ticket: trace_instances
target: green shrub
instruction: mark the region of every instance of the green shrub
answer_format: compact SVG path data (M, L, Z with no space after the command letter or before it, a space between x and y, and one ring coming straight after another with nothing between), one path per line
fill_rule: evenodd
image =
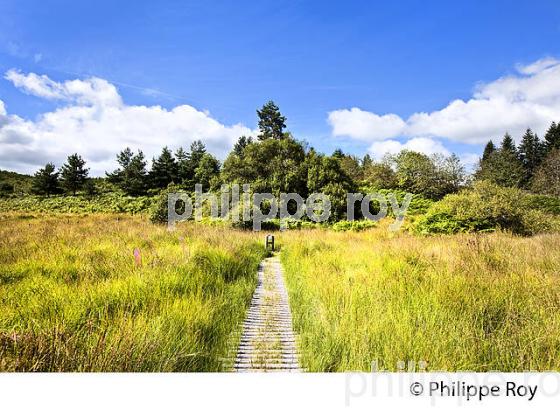
M560 215L560 198L546 195L534 194L528 194L523 196L523 206L527 207L528 209L532 209L555 215Z
M558 230L558 220L553 213L547 212L548 208L552 210L554 201L543 198L534 198L535 196L514 188L503 188L486 181L476 182L472 189L456 194L448 195L442 200L434 204L423 217L419 218L415 224L415 230L422 233L443 233L448 234L461 232L492 231L499 229L510 231L517 234L527 235Z
M113 192L92 196L83 195L69 196L58 195L49 197L30 195L6 198L0 198L0 212L8 212L10 211L40 213L45 214L82 214L105 213L116 213L139 214L147 212L150 207L153 199L149 197L132 197Z
M163 190L156 195L149 210L150 221L154 223L168 223L168 195L171 193L178 193L185 196L190 199L192 207L194 207L194 202L191 195L190 195L175 185L171 184L168 188ZM185 211L185 203L181 201L177 201L176 206L176 210L177 214L182 215ZM208 205L205 201L203 204L203 215L209 215ZM193 209L190 219L194 219L194 208Z
M366 220L356 220L354 221L340 221L335 223L331 225L331 229L335 231L362 231L366 229L372 228L376 226L376 224L374 221Z
M434 202L434 200L426 198L419 194L411 194L413 195L407 211L407 215L418 215L425 214ZM366 187L362 187L361 190L365 195L368 194L378 193L384 195L387 199L390 194L394 195L400 207L403 202L407 193L407 192L395 189L373 189ZM372 201L370 208L373 214L379 212L379 203L376 201ZM388 200L387 206L388 204L387 212L388 216L395 216Z

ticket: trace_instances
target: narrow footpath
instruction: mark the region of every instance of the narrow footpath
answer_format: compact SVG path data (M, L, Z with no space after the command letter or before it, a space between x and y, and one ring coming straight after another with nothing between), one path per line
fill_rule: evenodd
M243 327L241 339L234 365L234 371L240 372L247 371L257 371L266 372L270 371L293 372L300 372L295 336L292 327L292 318L280 261L277 255L264 260L258 268L258 283L250 305Z

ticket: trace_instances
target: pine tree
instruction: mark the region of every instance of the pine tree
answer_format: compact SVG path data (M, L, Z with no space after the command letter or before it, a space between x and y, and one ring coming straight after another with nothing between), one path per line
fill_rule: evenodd
M513 139L509 133L506 133L503 138L500 149L502 153L505 153L517 156L517 152L515 144L513 140Z
M241 136L235 144L233 150L233 151L238 157L242 158L243 156L243 152L246 147L253 142L251 137L249 137Z
M496 148L492 140L490 140L486 145L484 149L482 157L482 161L488 160L495 151L496 153Z
M168 185L178 181L178 167L171 151L166 147L164 147L159 157L153 159L152 168L149 173L150 187L157 189L167 188Z
M275 139L283 139L285 136L284 131L286 118L281 114L279 109L273 101L269 101L259 110L256 111L259 119L258 124L260 132L258 136L258 140L265 140L270 138Z
M492 181L499 185L506 187L519 187L522 183L524 171L523 166L519 158L515 144L509 133L506 133L503 138L500 148L496 154L492 156L492 164L493 168L492 173Z
M195 172L194 180L195 184L201 184L203 191L205 191L211 188L214 182L219 175L220 169L220 163L215 157L208 153L205 153L200 160Z
M338 148L334 150L332 156L333 158L340 159L344 158L345 155L341 148Z
M147 174L145 157L142 151L138 151L136 155L132 152L130 148L127 148L117 155L117 161L121 167L112 173L107 173L108 181L116 185L129 195L136 196L145 195L147 188Z
M198 164L206 152L206 148L204 144L201 140L196 140L191 144L190 149L190 159L192 168L195 169L198 165Z
M177 162L178 174L178 182L183 185L187 184L193 177L190 167L189 163L190 159L190 154L181 147L175 152L175 157Z
M493 143L489 142L485 149L485 153L479 164L479 168L475 173L475 179L482 180L488 180L498 185L506 187L517 187L521 185L523 179L524 171L522 163L519 158L515 143L510 135L506 133L501 143L500 149L497 150L493 149Z
M544 137L545 155L556 149L560 148L560 124L556 124L555 122L552 122Z
M542 144L538 137L531 129L527 129L527 130L523 137L518 150L518 154L523 166L524 173L521 185L526 188L530 187L531 180L536 170L542 161Z
M60 175L62 188L68 193L72 193L72 195L76 195L77 191L84 187L88 179L89 168L85 168L85 161L76 153L69 156L66 163L61 167Z
M367 169L373 165L373 161L370 155L368 154L366 154L363 158L361 163L362 167L364 170Z
M45 167L36 172L34 176L32 188L32 192L39 195L47 195L56 194L61 192L59 184L59 173L55 171L55 165L51 163L47 163Z

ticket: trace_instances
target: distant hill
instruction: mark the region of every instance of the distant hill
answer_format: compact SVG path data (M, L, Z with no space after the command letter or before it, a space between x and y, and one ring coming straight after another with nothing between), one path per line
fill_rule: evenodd
M15 172L0 170L0 196L8 195L14 193L18 194L25 193L29 192L32 183L33 177L29 175L21 174Z

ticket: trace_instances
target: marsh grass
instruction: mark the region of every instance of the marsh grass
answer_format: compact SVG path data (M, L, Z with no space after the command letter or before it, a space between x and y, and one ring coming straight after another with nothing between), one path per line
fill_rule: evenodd
M265 254L262 235L222 227L188 223L171 233L139 216L56 216L10 213L0 214L0 371L224 371L238 341L239 331L256 284L256 268ZM292 311L304 368L314 371L370 370L373 361L383 369L396 370L401 362L427 363L427 370L515 371L560 369L560 235L554 234L522 238L504 233L419 237L404 233L391 233L383 226L359 232L336 232L320 229L275 233L285 270ZM134 260L133 249L141 250L141 266Z
M227 355L232 343L231 336L242 322L256 284L256 268L265 253L255 234L188 224L171 233L139 217L107 216L43 216L39 218L4 213L0 226L0 371L224 371L221 359ZM132 255L135 248L141 251L142 264L138 265Z
M424 237L389 233L384 227L359 233L319 231L285 232L279 239L296 330L302 355L302 366L312 371L327 371L370 370L373 362L381 369L397 370L400 362L426 362L428 370L463 371L489 371L560 370L560 235L554 234L523 238L503 233Z

